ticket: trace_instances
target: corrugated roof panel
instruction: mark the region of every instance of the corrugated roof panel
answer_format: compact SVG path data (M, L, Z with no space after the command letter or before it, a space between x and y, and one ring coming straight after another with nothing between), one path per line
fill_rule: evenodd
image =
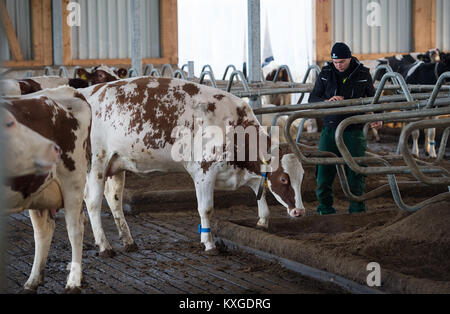
M441 49L445 51L450 51L450 18L449 20L450 14L450 0L436 0L436 42L437 48Z
M374 53L403 52L410 51L412 47L411 3L412 0L333 0L333 42L342 41L347 43L354 53ZM368 16L374 12L368 5L374 3L379 4L379 15L380 26L368 25Z
M131 0L73 0L81 5L81 27L72 27L72 59L116 59L131 58ZM160 57L159 14L159 0L146 0L141 2L142 9L141 14L141 34L143 58L156 58Z

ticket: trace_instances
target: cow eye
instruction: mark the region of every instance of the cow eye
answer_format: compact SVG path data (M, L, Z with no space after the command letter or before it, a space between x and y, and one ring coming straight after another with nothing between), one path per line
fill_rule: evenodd
M9 121L11 122L7 122L6 125L7 128L13 127L15 123L14 121Z
M284 184L288 184L289 182L288 178L285 176L281 176L280 179L281 183Z

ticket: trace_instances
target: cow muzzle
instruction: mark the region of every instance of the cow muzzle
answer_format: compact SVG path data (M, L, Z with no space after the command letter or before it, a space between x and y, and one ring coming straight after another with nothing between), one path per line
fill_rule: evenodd
M296 208L292 209L288 209L289 215L292 217L299 217L304 216L306 212L304 208Z
M49 144L43 155L43 156L36 157L34 160L34 164L36 168L37 174L45 174L50 171L55 163L58 162L61 156L61 150L59 146L55 144L51 143L53 144Z

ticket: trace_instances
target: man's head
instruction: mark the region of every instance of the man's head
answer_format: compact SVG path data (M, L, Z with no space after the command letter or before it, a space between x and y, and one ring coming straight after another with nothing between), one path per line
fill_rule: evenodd
M332 49L331 53L331 57L333 61L333 63L336 69L340 72L344 72L349 68L352 56L350 48L344 43L337 42L339 43L335 43Z

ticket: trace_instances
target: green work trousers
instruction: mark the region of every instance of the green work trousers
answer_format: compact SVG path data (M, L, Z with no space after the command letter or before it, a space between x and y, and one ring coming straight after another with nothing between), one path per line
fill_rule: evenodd
M316 170L317 188L315 192L319 203L317 210L320 214L331 214L337 211L333 208L333 184L337 171L335 165L317 165ZM343 137L344 143L353 157L361 157L365 156L367 145L363 130L350 130L343 132ZM335 129L325 127L321 134L319 144L319 151L326 151L331 152L341 157L335 141ZM365 176L354 172L347 166L345 166L345 171L350 190L354 195L359 196L364 193L365 183ZM365 202L358 202L350 201L349 210L350 213L366 211Z

